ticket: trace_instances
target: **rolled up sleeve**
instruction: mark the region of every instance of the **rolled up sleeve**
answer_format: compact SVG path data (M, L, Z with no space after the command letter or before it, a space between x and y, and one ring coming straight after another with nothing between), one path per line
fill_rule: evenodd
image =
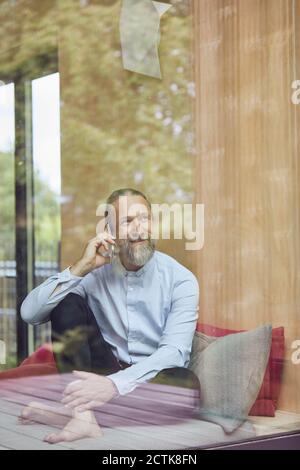
M55 307L68 293L73 292L85 297L86 293L83 285L81 282L83 278L78 276L74 276L70 271L70 266L63 271L52 276L47 279L41 284L31 291L24 300L21 306L21 316L23 320L31 324L40 324L49 320L51 312ZM53 295L52 294L58 285L61 285L60 290Z

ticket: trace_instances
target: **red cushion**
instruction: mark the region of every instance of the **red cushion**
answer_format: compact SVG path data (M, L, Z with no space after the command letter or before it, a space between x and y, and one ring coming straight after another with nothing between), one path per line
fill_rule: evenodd
M18 367L0 372L0 384L1 380L10 379L15 379L25 377L37 376L57 374L58 372L55 364L46 363L46 364L39 363L35 364L36 363L27 365L21 365Z
M52 350L52 345L46 343L40 347L21 363L18 367L8 370L6 370L0 373L0 380L10 379L30 376L49 375L58 373L54 357Z
M255 403L253 405L249 414L249 415L254 416L264 416L273 417L275 416L275 412L276 410L273 401L269 399L256 399Z
M30 365L35 364L46 364L44 363L50 364L55 366L55 362L52 350L52 346L50 343L46 343L40 347L27 358L22 362L20 366Z
M256 400L251 409L249 415L256 416L275 416L280 389L284 358L284 327L279 327L272 330L272 339L270 355L263 382L259 393ZM201 332L209 336L220 337L227 335L245 331L246 330L235 330L225 329L202 323L198 323L196 330Z

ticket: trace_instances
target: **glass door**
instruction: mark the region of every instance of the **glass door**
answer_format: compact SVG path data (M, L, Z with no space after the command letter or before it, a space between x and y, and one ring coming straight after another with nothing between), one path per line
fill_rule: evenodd
M0 369L15 365L16 359L16 273L15 248L15 181L14 158L15 134L14 84L10 83L6 84L0 81L0 189L0 336L1 346Z
M33 170L34 250L34 284L38 285L50 276L59 271L60 257L60 238L61 234L60 217L61 178L60 157L60 105L59 82L59 73L53 73L33 80L31 85L32 95L32 142ZM35 348L50 340L50 323L35 327L34 344Z

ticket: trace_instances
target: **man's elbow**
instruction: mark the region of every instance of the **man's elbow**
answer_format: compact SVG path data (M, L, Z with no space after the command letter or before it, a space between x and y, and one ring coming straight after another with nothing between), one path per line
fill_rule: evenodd
M35 316L32 311L32 305L28 304L27 299L25 298L21 305L20 310L20 315L23 321L29 324L35 325L39 323L34 320L34 318Z
M179 350L179 361L180 365L177 367L187 367L189 363L190 359L190 351L184 350Z
M171 367L185 367L185 366L189 359L189 352L184 349L178 347L174 345L169 344L168 347L170 348L171 356Z
M25 321L27 323L31 323L31 316L30 311L27 307L26 304L25 299L21 305L20 311L20 315L23 321Z

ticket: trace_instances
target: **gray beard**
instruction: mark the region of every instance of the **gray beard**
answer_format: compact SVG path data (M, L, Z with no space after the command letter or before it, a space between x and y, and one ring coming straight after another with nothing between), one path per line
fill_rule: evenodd
M153 256L155 249L155 244L153 240L149 239L147 245L136 248L133 247L128 240L124 241L123 245L119 246L115 251L115 255L112 259L112 268L114 272L117 276L121 276L123 272L124 267L120 259L120 253L122 253L122 257L126 259L129 263L140 267L144 266L147 262Z
M130 241L126 240L120 248L120 253L130 264L141 267L149 261L153 254L155 250L155 245L153 240L149 239L147 244L135 247L131 245Z

